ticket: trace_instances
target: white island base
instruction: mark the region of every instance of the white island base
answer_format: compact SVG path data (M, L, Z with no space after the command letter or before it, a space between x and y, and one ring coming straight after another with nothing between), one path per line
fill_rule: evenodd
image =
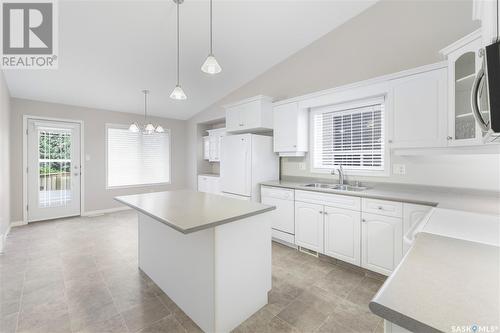
M239 220L186 234L182 233L159 221L138 211L139 221L139 267L189 316L204 332L229 332L261 308L268 303L268 293L271 289L271 229L268 214L258 214Z

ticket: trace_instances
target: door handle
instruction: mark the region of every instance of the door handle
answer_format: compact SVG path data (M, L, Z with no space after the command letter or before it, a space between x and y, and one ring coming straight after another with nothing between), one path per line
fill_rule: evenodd
M478 101L477 102L479 86L481 81L485 77L484 66L484 62L483 67L479 70L474 80L472 88L471 99L471 106L473 115L476 121L483 132L487 132L489 128L489 122L485 121L482 116L479 110Z

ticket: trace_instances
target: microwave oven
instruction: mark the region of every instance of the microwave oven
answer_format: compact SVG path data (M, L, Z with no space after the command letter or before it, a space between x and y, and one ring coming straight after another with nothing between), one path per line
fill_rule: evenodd
M483 58L482 68L478 72L473 84L471 98L471 106L473 114L477 122L483 133L486 142L496 141L500 141L500 41L498 41L480 50L479 56Z

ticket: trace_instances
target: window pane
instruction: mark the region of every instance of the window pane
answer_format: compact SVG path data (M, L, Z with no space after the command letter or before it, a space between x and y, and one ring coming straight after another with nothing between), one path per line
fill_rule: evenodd
M147 184L165 183L170 181L170 137L168 132L148 135L140 133L133 133L124 128L110 128L107 129L107 142L108 186L125 186Z

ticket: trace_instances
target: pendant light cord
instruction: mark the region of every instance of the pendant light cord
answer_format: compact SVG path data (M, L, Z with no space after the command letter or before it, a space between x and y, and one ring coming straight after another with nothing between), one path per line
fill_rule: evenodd
M145 117L145 122L147 122L147 94L148 94L147 90L144 90L144 101Z
M179 24L179 1L177 1L177 85L179 85L180 79L180 69L179 71L180 63L180 48L179 46L180 44L179 39L180 41Z
M213 49L212 46L213 42L212 41L213 37L212 26L212 15L213 17L212 10L212 0L210 0L210 55L214 54L213 53Z

